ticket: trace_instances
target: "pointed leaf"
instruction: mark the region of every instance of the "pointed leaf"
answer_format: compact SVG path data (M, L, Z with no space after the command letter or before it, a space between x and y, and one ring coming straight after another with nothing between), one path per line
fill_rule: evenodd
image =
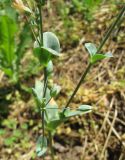
M82 112L75 110L77 111L73 110L75 111L69 109L65 111L65 117L68 118L82 114L80 113Z
M2 69L7 71L6 73L9 77L13 77L14 64L15 64L16 59L15 48L16 50L15 43L15 34L17 30L17 26L15 22L12 18L9 17L4 15L5 16L0 16L0 66ZM10 70L12 71L9 71Z
M97 50L96 46L92 43L85 43L85 46L88 51L90 55L91 56L95 55L97 51Z
M76 110L86 113L87 113L91 111L92 110L92 106L88 105L83 105L79 106L80 107Z
M35 83L35 88L32 88L34 94L40 103L42 101L43 95L44 84L40 81L37 80ZM50 91L47 87L46 93L46 97L45 95L46 101L47 103L50 98Z
M35 88L32 88L34 93L39 100L41 101L41 100L43 96L43 87L44 87L43 83L37 80L35 82Z
M37 157L38 155L39 157L44 155L46 153L47 149L47 141L46 137L40 136L37 141L36 148Z
M105 54L106 58L110 58L113 57L112 53L110 52L108 52Z
M113 57L112 53L109 52L105 54L96 54L91 57L91 63L95 63L100 60L104 60L102 59Z
M82 106L78 106L80 107L75 110L71 110L69 107L65 112L65 116L68 118L74 116L76 116L88 113L92 110L92 107L89 105L80 105Z
M53 97L57 96L59 93L61 89L61 87L59 85L55 84L54 85L50 91L50 95Z

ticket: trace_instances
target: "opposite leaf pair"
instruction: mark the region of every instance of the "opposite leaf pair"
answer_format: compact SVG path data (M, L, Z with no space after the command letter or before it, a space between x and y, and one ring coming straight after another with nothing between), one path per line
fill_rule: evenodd
M82 105L76 109L65 108L67 109L65 110L67 111L63 112L64 108L63 109L59 109L57 103L51 98L57 96L60 90L60 87L56 85L55 84L53 88L52 86L52 89L47 88L45 97L43 99L43 94L44 86L42 82L38 81L36 81L35 88L33 88L33 92L35 96L37 103L39 110L40 108L41 114L44 109L45 117L44 122L46 130L46 131L50 132L54 135L56 131L56 128L62 123L69 119L70 117L84 114L90 112L92 109L92 107L88 105ZM38 156L40 156L44 155L47 150L47 138L44 136L40 136L37 141L37 146L36 151Z
M91 111L92 107L88 105L82 105L78 108L75 110L73 110L69 108L66 109L66 113L65 111L63 116L62 113L63 113L63 109L59 110L58 106L54 100L52 98L58 95L60 91L60 86L54 85L54 87L50 88L52 89L47 88L45 98L43 98L43 94L44 86L42 82L38 81L36 81L35 88L33 88L33 92L35 96L37 102L39 102L36 104L40 105L37 107L41 108L42 107L44 108L46 114L44 115L46 115L45 122L48 129L52 130L52 128L49 123L51 122L60 121L64 122L68 118L72 116L80 115L88 112ZM57 129L54 126L53 130ZM43 107L43 103L44 103L44 107ZM43 109L39 109L41 110ZM47 125L48 123L48 127Z
M102 54L98 53L98 51L96 47L93 43L86 43L85 46L88 51L90 55L90 62L91 64L95 64L97 61L102 60L106 58L114 57L113 56L111 52L109 52L105 53L107 54Z

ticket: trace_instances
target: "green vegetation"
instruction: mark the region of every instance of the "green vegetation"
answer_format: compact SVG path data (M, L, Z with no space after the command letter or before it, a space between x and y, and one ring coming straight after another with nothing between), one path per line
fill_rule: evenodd
M22 28L18 25L17 24L17 18L16 12L15 12L8 6L12 4L9 2L4 6L4 4L3 6L1 11L0 22L0 68L10 79L13 83L18 83L19 81L19 75L20 67L20 63L23 58L25 53L25 50L28 46L30 41L30 36L29 31L28 33L29 28L27 24L24 24L23 28ZM20 31L19 32L18 27L20 27Z
M106 146L110 137L112 132L121 142L123 138L118 135L114 125L116 121L124 125L123 119L117 118L118 112L116 109L114 114L110 114L115 98L111 98L111 94L115 94L119 97L119 92L124 89L124 67L119 68L119 61L122 60L122 55L115 68L116 77L108 70L108 76L103 76L102 72L99 73L105 61L110 59L106 65L107 69L110 65L110 61L114 61L115 58L110 50L110 42L122 46L122 42L112 38L114 42L110 39L113 33L117 34L119 27L122 27L123 17L125 10L125 6L122 5L117 17L113 17L113 21L106 20L104 27L110 26L108 30L104 33L103 29L94 24L94 14L100 5L105 5L101 0L94 1L92 0L73 0L70 2L61 0L54 9L53 15L51 20L52 8L51 4L56 3L43 0L29 1L16 0L12 2L6 0L0 2L0 69L2 73L0 80L5 78L5 83L13 85L23 85L23 91L12 87L6 93L6 84L0 85L1 105L0 113L2 113L0 117L0 135L1 143L7 150L7 155L12 154L12 158L19 160L22 154L23 159L46 159L48 155L52 160L57 159L56 155L59 156L65 150L65 146L72 147L81 143L87 135L90 139L85 139L86 145L94 137L92 144L89 144L90 150L79 157L79 159L83 159L86 155L91 157L90 153L94 153L93 146L97 145L96 150L98 154L92 159L103 159L105 150L108 155L106 160L109 160L111 154L108 147ZM97 137L105 127L106 121L109 125L108 130L105 134L107 136L106 140L102 146L96 144ZM86 39L79 37L79 33L84 33L76 26L79 19L80 26L85 25ZM63 136L70 133L75 139L71 146L70 139L67 143ZM94 36L88 39L91 30L93 35L101 32L101 37L96 41ZM69 73L75 74L75 69L77 69L77 77L72 81L67 78L68 76L71 78ZM55 141L59 141L66 144L63 146L59 145L60 153L55 153L58 145ZM6 152L2 150L0 159L7 158ZM108 114L109 119L105 119L103 123L98 116L106 118ZM104 108L106 104L110 105L108 112ZM68 56L60 54L67 51L70 53ZM50 18L46 13L47 8L51 14ZM60 40L65 40L60 42L55 33L58 33ZM81 88L83 83L87 84L85 88ZM54 30L54 24L51 21L58 24ZM72 128L75 128L75 134L72 134ZM55 19L54 14L58 15L59 19ZM124 158L124 153L117 156ZM107 99L111 99L111 103L107 103ZM98 110L95 105L101 105ZM60 68L65 71L60 73ZM89 54L87 55L84 53L86 50ZM117 77L120 81L114 81ZM117 11L116 5L113 10ZM78 65L73 67L74 62ZM75 21L76 16L78 16L78 20ZM60 29L64 24L64 29ZM68 41L68 45L74 43L70 46L66 45ZM5 95L3 88L5 85ZM110 9L108 13L112 14ZM77 56L74 61L74 55ZM33 96L36 103L34 104ZM113 80L110 82L111 76ZM20 149L16 152L16 148ZM82 20L85 21L82 25ZM90 21L93 26L90 26ZM82 119L79 121L79 116ZM61 131L64 134L60 135ZM53 28L49 30L50 26ZM100 20L97 24L101 23ZM12 9L10 5L14 7ZM76 33L73 33L75 29ZM84 58L84 61L80 59ZM106 79L107 83L104 83ZM104 110L104 116L102 113ZM57 136L59 140L56 140ZM122 92L123 98L124 93ZM62 159L64 158L62 154Z

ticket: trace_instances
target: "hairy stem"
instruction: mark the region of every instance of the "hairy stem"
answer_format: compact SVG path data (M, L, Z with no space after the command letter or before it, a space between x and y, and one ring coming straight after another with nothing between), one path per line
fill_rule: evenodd
M96 54L100 52L102 48L108 39L110 35L114 29L115 27L118 23L120 19L124 13L125 9L125 4L121 11L118 15L115 21L114 22L109 28L101 42L97 50L97 53ZM66 109L69 105L73 99L75 95L80 87L82 83L85 79L87 74L90 70L90 69L92 66L92 64L90 63L83 74L82 74L81 78L73 92L66 105L63 111L63 115L64 113L66 110Z

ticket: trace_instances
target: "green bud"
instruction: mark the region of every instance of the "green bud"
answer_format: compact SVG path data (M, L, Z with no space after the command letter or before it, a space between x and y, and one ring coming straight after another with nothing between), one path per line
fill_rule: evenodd
M55 84L51 90L50 93L51 97L54 97L58 95L61 89L61 87Z

